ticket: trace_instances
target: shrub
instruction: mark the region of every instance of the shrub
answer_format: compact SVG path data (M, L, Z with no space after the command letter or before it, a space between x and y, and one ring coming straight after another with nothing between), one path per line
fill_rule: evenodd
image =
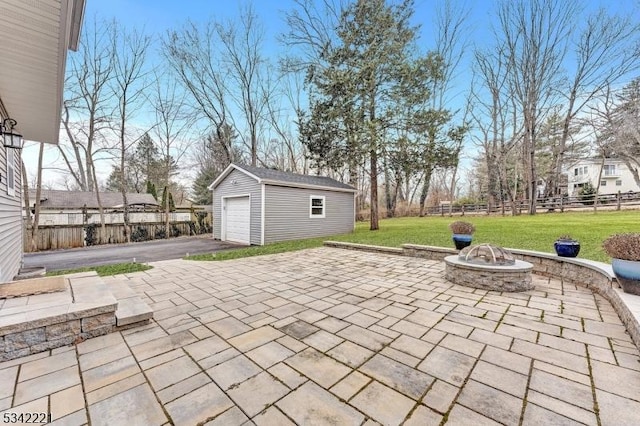
M595 196L597 192L596 188L590 182L586 182L583 187L582 186L578 192L578 198L582 204L587 205L593 205L594 203Z
M160 227L156 230L155 235L155 239L165 239L166 237L166 231L164 227Z
M570 235L566 234L564 235L562 235L557 238L557 241L576 241Z
M92 246L98 244L97 231L98 224L89 224L84 227L85 231L85 245L88 246Z
M195 215L197 219L198 225L198 232L199 234L210 233L212 230L210 225L206 220L208 213L206 212L196 212Z
M470 197L462 197L460 198L459 198L453 202L453 206L473 205L481 203L478 200Z
M148 231L145 227L137 226L131 235L131 241L136 242L148 241L150 238Z
M461 221L457 221L452 223L449 225L450 230L455 234L465 234L470 235L474 233L475 231L475 226L472 224L468 222Z
M170 236L176 238L174 237L178 237L181 235L181 231L180 230L175 224L171 224Z
M640 261L640 233L623 233L611 235L603 243L603 247L606 253L611 257L623 260Z

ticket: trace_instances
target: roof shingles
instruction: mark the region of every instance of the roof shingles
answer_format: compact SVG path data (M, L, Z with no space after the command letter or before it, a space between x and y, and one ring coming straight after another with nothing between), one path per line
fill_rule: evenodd
M49 209L78 209L85 206L88 208L98 208L97 200L95 192L74 191L50 190L42 190L41 195L41 207ZM129 205L146 205L157 206L158 204L154 197L150 194L142 193L127 193L127 201ZM104 208L112 208L123 206L122 194L115 192L100 192L101 203ZM32 205L35 200L35 191L30 191L30 198Z
M232 165L253 175L260 179L273 182L279 182L289 184L309 185L347 190L353 190L356 189L349 185L328 177L320 176L305 175L264 168L256 167L235 163Z

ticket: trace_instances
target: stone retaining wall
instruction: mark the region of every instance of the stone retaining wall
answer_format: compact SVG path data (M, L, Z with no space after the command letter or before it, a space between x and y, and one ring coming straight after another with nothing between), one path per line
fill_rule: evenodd
M110 333L115 328L115 305L110 312L103 312L100 308L96 312L90 311L72 313L70 318L49 318L45 321L42 321L40 327L38 322L25 322L13 327L1 327L0 332L0 361L4 361L79 342L86 339ZM72 318L79 315L80 317Z

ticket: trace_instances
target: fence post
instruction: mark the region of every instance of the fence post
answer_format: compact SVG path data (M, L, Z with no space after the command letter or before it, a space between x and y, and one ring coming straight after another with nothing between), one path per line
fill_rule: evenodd
M618 211L621 210L621 192L619 189L618 192L616 196L617 202L617 206L616 208Z
M465 214L465 206L466 205L462 204L461 209L461 216L464 216Z
M564 212L564 195L561 195L560 198L560 211L563 212Z

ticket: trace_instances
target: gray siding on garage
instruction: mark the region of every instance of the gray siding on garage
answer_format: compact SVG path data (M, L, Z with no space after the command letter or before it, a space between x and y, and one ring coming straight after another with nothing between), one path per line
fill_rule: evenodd
M261 245L261 186L256 180L237 170L233 170L229 174L213 191L213 236L217 239L221 239L222 197L245 195L250 195L250 202L251 208L250 215L250 242L254 245ZM235 184L231 183L234 181L238 182Z
M7 195L7 181L6 148L0 145L0 173L1 177L0 192L0 282L4 282L11 281L15 275L19 272L20 265L22 258L22 226L21 203L21 184L20 151L16 150L14 154L15 162L15 196L11 196Z
M265 192L265 244L279 241L300 239L334 235L353 231L354 223L354 192L340 192L270 185L266 185ZM310 196L325 196L325 218L309 218L309 211Z

